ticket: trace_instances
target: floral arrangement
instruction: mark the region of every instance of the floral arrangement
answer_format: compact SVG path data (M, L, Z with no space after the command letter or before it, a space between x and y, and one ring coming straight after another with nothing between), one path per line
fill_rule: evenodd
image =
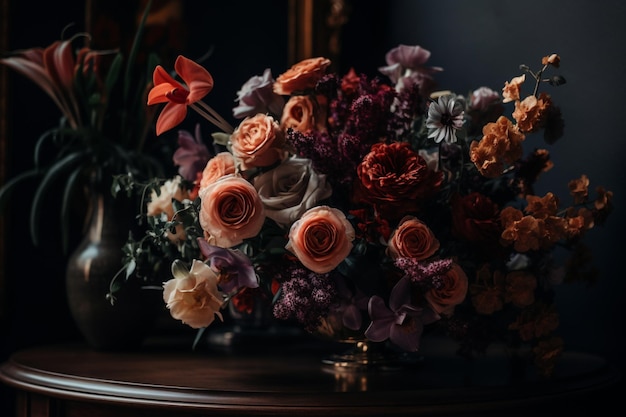
M145 196L139 219L148 226L145 236L132 237L124 248L127 269L112 281L112 293L129 278L152 282L154 275L172 317L200 330L209 327L229 302L241 310L252 310L251 302L267 301L276 319L293 321L309 332L341 338L365 338L374 342L386 342L403 351L416 352L425 331L442 332L458 341L460 354L471 357L495 342L529 346L534 362L543 375L549 375L564 345L557 332L559 317L554 305L554 286L564 282L595 279L583 241L590 228L603 224L612 208L612 193L597 186L595 197L589 194L590 181L584 174L568 183L571 197L565 206L555 194L535 195L534 186L539 177L553 167L547 148L528 144L532 139L552 144L562 136L564 124L559 109L544 88L564 85L565 77L547 74L561 66L558 54L545 55L537 72L526 65L498 91L482 86L465 95L436 89L436 74L444 69L426 65L431 52L419 46L400 45L389 51L377 77L357 73L354 68L344 75L329 72L330 61L322 56L301 61L274 79L270 70L249 79L238 92L232 116L241 122L234 128L203 100L213 87L213 78L203 66L180 55L173 74L157 66L147 104L163 106L155 126L158 136L171 131L185 120L190 108L218 127L208 143L199 131L180 130L173 162L180 169L175 177L142 182L127 176L116 177L117 188Z

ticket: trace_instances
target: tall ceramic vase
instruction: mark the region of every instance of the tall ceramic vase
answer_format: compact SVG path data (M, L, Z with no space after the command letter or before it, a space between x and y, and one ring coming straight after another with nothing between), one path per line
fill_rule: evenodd
M91 200L90 220L87 232L78 246L69 257L66 272L66 291L70 312L79 330L88 344L97 350L110 350L133 349L141 345L159 313L164 307L161 293L157 291L142 289L139 284L126 285L116 296L116 302L112 304L107 297L111 280L122 266L122 247L128 236L129 226L134 216L129 204L114 197L106 191L94 190Z

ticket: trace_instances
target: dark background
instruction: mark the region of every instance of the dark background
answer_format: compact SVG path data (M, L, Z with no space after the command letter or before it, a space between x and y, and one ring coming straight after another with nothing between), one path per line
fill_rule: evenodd
M557 300L561 315L560 331L565 338L566 348L600 355L625 372L625 312L626 279L622 270L625 193L623 165L626 145L621 107L625 98L626 55L623 43L626 33L626 3L618 1L571 0L567 2L536 0L522 2L509 0L435 1L390 0L384 1L356 0L351 2L352 14L344 29L340 67L343 72L351 66L360 71L373 74L384 62L384 53L399 44L418 44L432 52L429 63L445 69L437 78L440 87L463 93L486 84L496 90L517 74L521 63L537 68L540 58L556 51L562 58L560 72L567 80L567 84L551 92L565 119L565 136L553 145L546 146L539 138L528 138L524 148L548 147L556 167L541 178L537 193L552 190L566 198L568 181L585 173L591 179L591 187L601 185L614 192L615 211L605 226L592 230L587 241L593 249L595 266L601 271L599 282L593 286L578 284L559 287ZM75 339L78 335L67 310L63 289L64 259L52 228L49 240L35 249L29 243L26 228L29 189L23 191L17 203L5 215L5 244L8 253L5 260L6 296L2 301L0 321L0 360L4 360L14 351L22 347ZM287 67L286 19L286 1L257 2L211 1L208 10L190 15L193 20L187 27L179 28L181 38L189 39L189 57L199 56L208 45L215 45L214 54L205 64L215 78L216 87L210 102L221 114L229 117L236 91L251 75L260 74L268 65L276 76ZM11 128L8 143L7 173L9 178L32 164L32 146L40 133L57 122L58 112L33 84L9 73L9 119ZM84 24L83 1L68 0L60 2L40 2L34 14L32 2L11 1L9 36L9 50L48 44L59 38L61 29L68 23ZM115 9L119 19L126 15L131 3L123 2ZM184 4L205 3L188 1Z

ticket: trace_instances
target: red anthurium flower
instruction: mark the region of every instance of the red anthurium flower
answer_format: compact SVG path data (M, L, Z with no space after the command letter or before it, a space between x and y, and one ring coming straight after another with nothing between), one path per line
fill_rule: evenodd
M154 86L149 93L148 100L148 105L167 103L158 118L156 128L157 135L173 128L179 124L185 119L187 112L187 106L192 106L210 92L213 87L213 78L207 70L195 62L183 56L178 56L175 65L175 70L185 83L189 89L174 79L162 66L157 66L153 74Z

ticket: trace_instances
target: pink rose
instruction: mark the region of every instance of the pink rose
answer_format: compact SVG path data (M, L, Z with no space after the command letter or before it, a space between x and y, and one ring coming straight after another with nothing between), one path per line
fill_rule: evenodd
M175 278L163 283L163 298L172 317L183 322L193 328L200 328L209 326L217 316L222 319L220 311L224 299L218 288L218 276L209 266L198 260L194 260L190 271L180 260L175 260L172 266L172 274Z
M228 248L242 243L244 239L256 236L260 231L265 220L263 204L255 189L247 180L233 175L229 175L222 178L207 187L204 191L199 214L200 224L204 231L205 237L210 244L221 247Z
M339 265L349 254L353 247L352 242L355 237L354 229L341 210L326 206L318 206L309 210L297 221L292 226L289 233L289 240L285 248L294 254L304 266L314 272L321 274L329 272Z
M468 279L462 268L457 264L453 264L452 268L445 275L441 277L440 285L432 288L425 294L425 298L436 313L444 315L451 315L454 311L455 306L464 301L468 290Z
M331 62L328 58L316 57L303 60L295 64L289 69L277 77L273 87L274 92L281 95L291 95L293 92L313 89L319 80L325 75L326 69L330 66Z
M403 218L398 226L394 231L390 239L387 251L390 257L394 259L401 257L406 258L411 258L419 261L427 259L433 256L439 248L440 244L431 230L427 225L415 217L409 216Z
M286 142L284 133L274 118L265 114L259 114L244 119L231 135L232 151L234 156L241 162L241 166L244 170L256 167L268 167L284 158L286 152L284 148Z
M202 173L202 176L200 182L200 189L199 194L201 198L208 186L227 174L228 175L235 174L236 170L234 156L229 152L220 152L208 161Z
M321 201L329 197L332 193L332 188L326 180L326 175L317 174L313 169L311 160L293 156L275 168L254 178L254 186L257 190L265 208L266 215L282 227L287 228L303 215L305 211L315 206Z

